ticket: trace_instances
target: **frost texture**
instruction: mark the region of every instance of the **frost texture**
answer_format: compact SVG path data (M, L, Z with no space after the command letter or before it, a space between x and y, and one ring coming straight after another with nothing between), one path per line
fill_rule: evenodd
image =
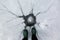
M59 30L60 30L60 6L59 6L60 1L59 0L55 0L52 7L50 8L50 10L46 13L45 14L41 14L39 16L37 16L37 21L39 23L40 22L39 26L36 24L35 26L36 26L37 32L38 33L37 36L39 40L60 40L60 31ZM22 31L24 29L25 24L22 23L24 21L23 19L17 18L14 15L12 15L9 12L6 12L6 11L0 11L0 40L21 40L23 38ZM24 15L26 15L29 14L29 12L31 10L31 7L32 5L31 5L31 1L34 4L34 14L36 15L38 11L39 12L39 11L43 11L47 9L50 3L52 2L50 0L20 0L24 12ZM10 10L16 14L18 15L22 15L21 11L20 11L18 4L17 4L17 0L0 0L0 3L3 3L4 5L6 5L7 8L9 8L9 10ZM0 9L6 9L0 4ZM10 22L7 21L10 20ZM31 40L31 38L28 39ZM31 36L28 36L31 37ZM14 18L14 19L13 18ZM13 19L13 20L12 19ZM12 20L12 21L11 21Z

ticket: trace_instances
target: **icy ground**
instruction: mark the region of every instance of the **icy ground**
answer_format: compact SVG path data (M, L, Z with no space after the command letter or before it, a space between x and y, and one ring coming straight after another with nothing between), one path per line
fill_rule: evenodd
M37 18L37 22L40 23L39 26L37 24L35 25L37 30L38 35L37 36L39 40L60 40L60 0L19 0L22 6L24 13L24 15L28 15L31 9L33 3L34 13L35 16L37 13L41 11L45 11L47 8L48 10L48 8L52 2L52 6L51 7L46 13L38 15ZM21 18L16 18L16 16L15 16L10 13L6 11L0 10L0 40L21 40L23 36L22 35L22 31L24 28L25 24L21 22L25 21ZM6 10L6 8L4 8L2 4L3 4L11 11L17 15L22 15L21 10L19 8L19 4L18 6L17 0L0 0L0 9L2 9ZM29 40L32 40L30 38L32 37L29 35Z

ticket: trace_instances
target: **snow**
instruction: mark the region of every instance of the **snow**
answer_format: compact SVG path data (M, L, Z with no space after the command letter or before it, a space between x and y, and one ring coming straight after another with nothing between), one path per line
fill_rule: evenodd
M35 26L37 31L37 36L39 40L60 40L60 1L58 0L19 0L20 4L21 3L23 11L24 11L24 15L28 15L29 14L33 4L34 12L34 14L35 16L38 12L43 11L47 9L49 8L47 7L49 7L51 3L53 3L51 7L46 13L38 15L37 18L36 22L37 21L39 23L40 23L38 27L37 23ZM23 37L22 32L23 28L24 29L25 24L22 22L25 21L21 18L18 18L15 16L6 11L2 11L0 10L0 40L22 40ZM2 3L11 11L17 15L22 15L21 10L19 8L19 4L18 6L17 0L0 0L0 5L0 9L4 9L6 10L6 8L4 8L1 4ZM29 40L31 40L31 37L30 39L31 35L29 35ZM12 21L9 22L9 20L13 20ZM13 19L13 18L14 18L15 19Z

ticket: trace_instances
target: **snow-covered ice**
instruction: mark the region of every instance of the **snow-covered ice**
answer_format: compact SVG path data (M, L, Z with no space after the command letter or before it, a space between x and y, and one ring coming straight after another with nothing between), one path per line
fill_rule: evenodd
M45 11L46 9L48 9L49 6L50 6L50 4L52 3L52 5L51 8L46 13L43 14L41 14L36 17L37 18L37 22L40 23L39 26L37 24L35 26L37 30L37 32L38 33L37 36L39 40L60 40L60 0L19 0L21 4L23 11L24 11L24 15L28 15L31 9L32 5L33 5L33 8L34 8L34 15L36 15L38 12L42 11L42 12ZM22 23L24 20L22 18L16 18L17 17L6 11L2 11L2 10L0 10L0 40L21 40L23 38L22 31L24 28L25 25L24 23ZM22 15L21 10L19 9L19 6L17 2L17 0L0 0L0 9L3 9L6 10L7 9L2 6L3 3L9 10L16 14L16 15ZM29 38L29 40L32 40ZM31 37L31 36L30 36Z

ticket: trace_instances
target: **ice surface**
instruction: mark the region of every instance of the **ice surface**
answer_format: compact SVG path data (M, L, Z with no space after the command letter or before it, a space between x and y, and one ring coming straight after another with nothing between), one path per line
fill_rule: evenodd
M60 1L58 0L19 0L22 6L23 12L24 10L24 15L28 15L32 7L33 4L34 11L34 15L36 15L38 12L43 11L47 9L51 3L53 3L52 6L46 13L38 15L37 18L37 22L40 23L38 27L37 23L35 26L37 30L37 36L39 40L60 40ZM24 20L20 18L15 18L17 17L13 15L6 11L2 11L0 10L0 40L21 40L23 36L22 33L23 28L24 29L25 24L21 22L25 21ZM3 4L11 11L17 15L22 15L21 10L20 12L19 6L17 2L17 0L0 0L0 9L4 9L6 10L6 8L5 8L1 5ZM30 36L31 37L30 35L29 35L29 40L31 40ZM1 3L2 3L2 4L1 4Z

